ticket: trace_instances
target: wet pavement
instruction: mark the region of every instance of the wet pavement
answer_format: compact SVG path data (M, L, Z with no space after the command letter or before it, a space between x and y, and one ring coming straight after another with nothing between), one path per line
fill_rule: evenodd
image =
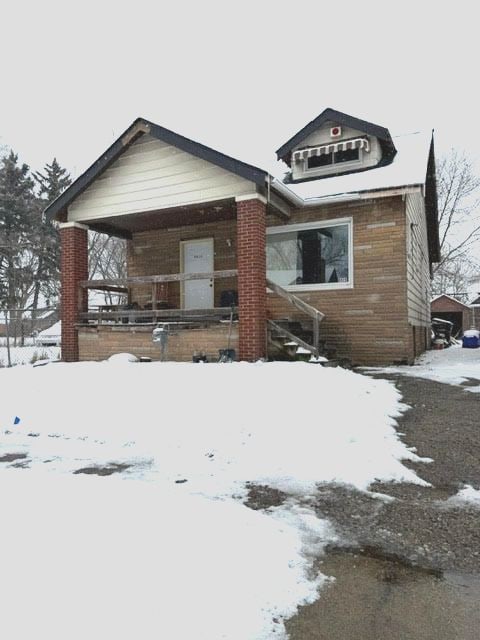
M302 607L296 616L285 624L291 640L478 640L480 628L480 580L478 576L452 572L444 573L413 567L394 559L374 557L368 553L332 550L318 566L323 573L336 579L322 590L321 596L314 604Z

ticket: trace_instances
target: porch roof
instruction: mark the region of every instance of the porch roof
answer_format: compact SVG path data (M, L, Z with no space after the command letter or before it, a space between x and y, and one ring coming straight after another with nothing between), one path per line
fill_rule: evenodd
M127 130L76 180L52 203L45 210L45 215L50 219L66 221L67 207L84 191L109 167L116 161L123 152L141 136L147 133L159 140L176 147L190 154L213 164L254 183L260 187L264 187L268 174L267 172L259 168L236 159L158 125L143 118L137 118Z

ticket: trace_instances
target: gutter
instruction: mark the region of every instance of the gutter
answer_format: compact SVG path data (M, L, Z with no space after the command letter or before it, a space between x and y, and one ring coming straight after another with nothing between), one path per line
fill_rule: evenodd
M301 207L318 206L324 204L328 204L373 198L387 197L394 195L404 195L410 192L416 192L424 186L420 184L414 184L396 187L372 189L368 191L343 193L329 196L313 197L304 199L293 192L282 182L276 178L270 176L269 181L271 188L275 190L292 204L297 207Z
M339 194L330 196L319 197L315 197L304 199L293 192L283 183L276 178L270 177L270 183L272 188L285 198L289 200L292 204L298 207L315 206L322 204L355 200L360 199L360 194L358 193Z

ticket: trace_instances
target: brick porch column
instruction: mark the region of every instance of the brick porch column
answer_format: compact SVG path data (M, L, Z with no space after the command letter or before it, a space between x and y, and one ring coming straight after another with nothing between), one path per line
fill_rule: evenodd
M250 196L247 198L237 198L237 257L238 279L239 309L239 360L254 361L266 356L266 200L260 196Z
M76 327L79 312L87 309L87 298L88 294L86 289L80 291L78 282L88 279L88 227L78 223L71 222L60 224L61 252L61 319L62 341L61 348L63 361L71 362L79 360L78 334Z

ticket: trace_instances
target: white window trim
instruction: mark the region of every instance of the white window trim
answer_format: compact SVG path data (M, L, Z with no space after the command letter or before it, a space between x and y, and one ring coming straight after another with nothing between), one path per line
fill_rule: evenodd
M321 220L313 222L288 225L284 225L272 227L268 227L266 231L267 236L319 228L348 225L348 259L349 281L346 283L321 283L297 285L292 285L284 287L288 292L316 291L333 290L350 289L354 288L354 262L353 239L353 217L348 217L331 220Z

